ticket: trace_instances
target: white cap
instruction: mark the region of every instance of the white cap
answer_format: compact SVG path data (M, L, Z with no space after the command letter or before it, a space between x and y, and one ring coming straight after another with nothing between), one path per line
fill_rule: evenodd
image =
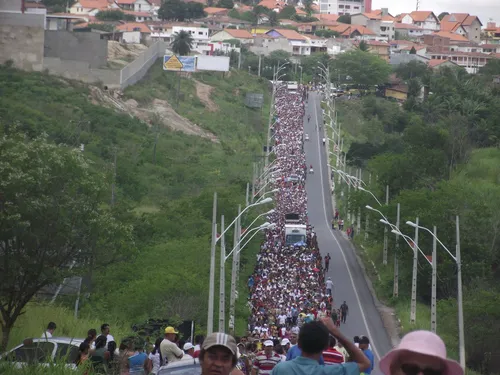
M263 345L266 347L270 346L273 347L274 345L273 341L269 340L265 340L267 341L264 341Z
M286 345L290 344L290 342L288 338L284 338L281 342L282 347L283 346L287 346Z
M185 351L187 351L193 348L194 348L193 344L189 342L188 342L184 344L183 349Z

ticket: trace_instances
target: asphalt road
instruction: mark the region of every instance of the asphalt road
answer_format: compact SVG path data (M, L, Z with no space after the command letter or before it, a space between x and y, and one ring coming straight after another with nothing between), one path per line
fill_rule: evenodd
M313 165L314 173L307 176L306 187L308 198L308 214L311 225L315 228L322 257L330 252L331 260L327 276L331 277L334 284L334 303L337 308L344 300L350 308L346 324L341 324L341 330L347 337L352 339L356 335L369 337L375 358L375 368L372 374L378 375L382 374L377 366L379 359L392 348L391 342L385 329L369 288L350 242L337 230L331 230L331 221L333 217L331 194L329 182L330 174L328 170L326 150L322 143L323 132L319 130L317 124L323 124L322 112L320 105L320 96L315 93L310 93L304 123L305 133L309 134L310 140L305 142L305 149L307 165ZM308 123L307 119L308 115L312 116Z

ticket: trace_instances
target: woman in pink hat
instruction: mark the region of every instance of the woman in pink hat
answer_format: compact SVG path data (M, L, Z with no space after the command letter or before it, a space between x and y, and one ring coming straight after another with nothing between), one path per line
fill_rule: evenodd
M446 348L444 343L440 337L429 331L413 331L404 336L399 345L384 356L381 360L379 366L382 372L386 375L464 375L464 371L457 362L447 358Z

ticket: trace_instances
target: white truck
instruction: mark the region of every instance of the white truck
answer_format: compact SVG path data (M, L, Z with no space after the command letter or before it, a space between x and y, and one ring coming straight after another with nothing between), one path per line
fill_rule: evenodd
M300 223L300 218L299 214L295 213L290 213L285 215L285 243L287 246L296 244L297 243L306 243L307 235L307 226Z

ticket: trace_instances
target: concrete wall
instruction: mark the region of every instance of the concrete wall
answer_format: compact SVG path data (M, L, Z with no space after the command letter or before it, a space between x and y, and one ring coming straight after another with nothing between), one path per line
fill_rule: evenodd
M123 89L130 85L134 84L144 77L144 76L152 65L156 62L159 57L163 58L167 44L162 41L158 41L152 45L132 62L125 67L121 71L120 82L122 90Z
M44 31L45 16L38 14L4 13L0 13L0 63L4 63L9 60L13 61L15 67L29 71L38 71L42 70L43 62Z
M67 60L85 62L89 64L91 68L100 68L107 64L107 40L101 40L99 33L85 32L53 31L45 31L45 40L44 57L60 58L62 60Z
M100 69L92 68L89 63L80 61L70 60L63 60L59 58L45 57L44 59L43 68L47 70L51 74L61 76L65 78L78 80L87 83L97 83L101 82L111 88L119 88L120 84L120 71L108 69Z
M0 12L21 12L22 5L22 1L20 0L0 0Z

